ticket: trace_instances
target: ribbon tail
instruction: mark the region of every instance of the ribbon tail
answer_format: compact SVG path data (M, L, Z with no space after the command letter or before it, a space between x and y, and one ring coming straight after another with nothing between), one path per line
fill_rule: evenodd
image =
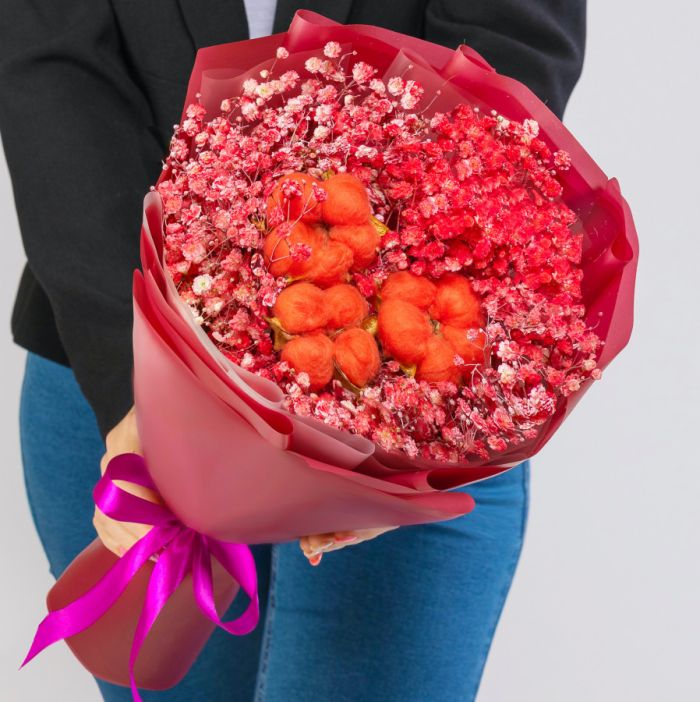
M168 600L180 584L190 568L192 543L195 534L189 530L185 530L176 536L159 557L152 572L147 589L144 603L134 635L129 660L129 672L132 695L135 702L141 702L141 698L136 685L134 669L138 655L143 644L155 621Z
M255 629L259 620L259 602L256 567L252 553L247 545L226 543L200 537L193 565L193 586L195 598L201 610L210 620L229 633L236 635L244 635ZM250 599L249 605L243 613L233 621L223 621L218 614L213 591L213 582L211 566L212 553L227 571L239 584Z
M48 613L39 625L30 649L20 667L23 667L44 649L56 642L79 633L89 627L107 611L121 595L133 577L148 559L171 540L174 534L173 527L155 527L141 539L89 590L73 602L58 610Z

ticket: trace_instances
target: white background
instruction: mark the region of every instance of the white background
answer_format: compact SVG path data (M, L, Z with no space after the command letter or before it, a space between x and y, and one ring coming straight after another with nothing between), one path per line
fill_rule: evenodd
M533 462L531 508L525 548L483 678L479 702L620 702L694 701L700 699L700 681L696 673L700 643L700 462L697 458L700 385L698 369L700 305L698 206L700 202L700 170L697 29L700 18L696 5L678 0L656 3L627 0L590 0L585 68L564 120L608 175L617 176L634 214L641 242L635 330L630 344L608 369L553 440ZM0 461L3 481L0 493L0 701L70 700L81 702L99 700L95 686L62 645L53 647L19 674L17 668L43 611L43 598L52 581L31 522L23 487L18 443L17 408L24 353L10 342L9 316L23 257L4 161L0 165L0 215L4 289L0 299L2 391L0 398Z

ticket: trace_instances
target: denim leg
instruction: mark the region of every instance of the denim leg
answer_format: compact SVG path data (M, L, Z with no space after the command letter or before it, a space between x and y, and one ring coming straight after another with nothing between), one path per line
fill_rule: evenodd
M475 699L488 651L521 552L527 515L529 466L527 462L496 478L459 489L472 493L478 505L470 515L443 522L399 528L371 541L326 554L318 567L310 566L295 542L273 546L273 552L268 616L265 626L255 702L466 702Z
M33 354L28 354L20 405L20 432L25 481L31 512L54 577L58 577L78 553L94 539L92 490L100 474L99 464L104 448L93 412L82 394L71 370ZM251 635L233 636L219 630L215 631L202 653L183 681L173 689L161 692L142 692L144 702L162 701L175 702L249 702L253 698L263 627L261 623ZM257 566L260 589L261 619L265 617L271 550L269 545L252 546ZM97 681L105 702L132 702L129 689ZM241 592L226 615L230 618L243 611L248 598Z

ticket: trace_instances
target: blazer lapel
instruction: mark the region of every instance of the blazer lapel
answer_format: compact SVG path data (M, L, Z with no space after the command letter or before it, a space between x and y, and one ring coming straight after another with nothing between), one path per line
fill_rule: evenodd
M352 0L278 0L277 4L273 30L274 33L283 32L287 30L292 19L295 13L298 9L304 9L314 11L340 23L346 23L352 6Z
M243 0L178 0L186 24L191 34L196 49L212 45L245 40L249 38L249 32Z

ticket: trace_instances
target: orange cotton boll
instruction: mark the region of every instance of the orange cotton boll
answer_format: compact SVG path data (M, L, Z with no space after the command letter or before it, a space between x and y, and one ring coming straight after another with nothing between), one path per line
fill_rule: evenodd
M431 317L445 324L461 327L481 326L483 319L479 299L473 291L467 278L458 274L449 273L442 276L437 284L437 293L434 301L430 308Z
M288 236L284 236L284 227L290 227L286 224L276 227L266 238L263 244L263 254L269 270L272 275L279 276L288 274L296 277L304 274L313 265L312 256L304 260L294 260L290 251L290 246L297 244L307 244L312 251L322 245L324 237L302 222L297 222L292 226Z
M381 362L377 345L373 335L361 328L354 328L344 331L336 337L334 345L335 360L338 367L350 382L357 387L363 387L374 378L379 370Z
M328 315L328 328L334 330L357 326L368 314L369 306L366 300L355 286L347 284L337 284L325 290L325 297Z
M434 334L427 342L425 356L418 365L415 376L417 380L434 383L448 381L459 383L461 379L461 369L455 365L455 351L451 344L444 338Z
M288 274L295 278L306 278L311 270L317 265L318 253L324 246L326 239L325 229L317 226L308 226L300 222L294 228L290 237L292 244L306 244L311 250L311 256L302 260L293 261L289 269Z
M411 303L426 311L432 304L436 295L436 286L428 278L415 275L407 271L398 271L389 276L380 291L381 300L398 299Z
M280 358L287 363L298 372L304 372L308 374L310 381L310 391L318 391L331 381L334 371L334 362L333 358L334 350L333 342L326 335L318 334L296 337L285 344L282 350Z
M353 175L342 173L323 181L322 186L327 194L327 198L322 203L322 219L327 225L350 224L364 224L368 222L371 213L368 193L362 182Z
M379 338L386 353L405 365L410 365L416 363L422 359L426 351L426 344L432 333L432 326L426 313L414 305L402 300L391 299L382 302L379 308L378 321L378 332Z
M442 325L440 331L447 341L449 341L455 352L468 364L480 364L484 363L484 350L486 339L485 333L475 328L473 329L460 328L448 325ZM472 341L469 337L469 332L473 332L476 338Z
M361 271L369 267L376 259L380 236L374 225L370 223L351 225L336 225L330 228L329 235L331 239L341 242L353 251L353 261L352 270Z
M268 269L273 276L282 276L288 273L292 261L287 240L278 233L277 228L265 237L263 245L263 253Z
M284 330L292 334L305 333L320 329L326 326L328 319L327 307L323 291L314 285L309 283L300 282L285 288L279 295L273 307L273 314L279 321Z
M328 287L344 281L353 261L353 255L351 250L343 244L329 239L324 246L319 249L316 255L313 269L307 274L309 279L321 287Z
M320 205L313 192L313 184L321 185L319 180L305 173L291 173L280 178L267 201L267 217L271 216L272 212L277 208L281 210L285 219L291 221L301 220L308 223L316 223L320 221L322 212ZM298 182L302 188L301 196L286 196L283 190L283 183L290 180Z

